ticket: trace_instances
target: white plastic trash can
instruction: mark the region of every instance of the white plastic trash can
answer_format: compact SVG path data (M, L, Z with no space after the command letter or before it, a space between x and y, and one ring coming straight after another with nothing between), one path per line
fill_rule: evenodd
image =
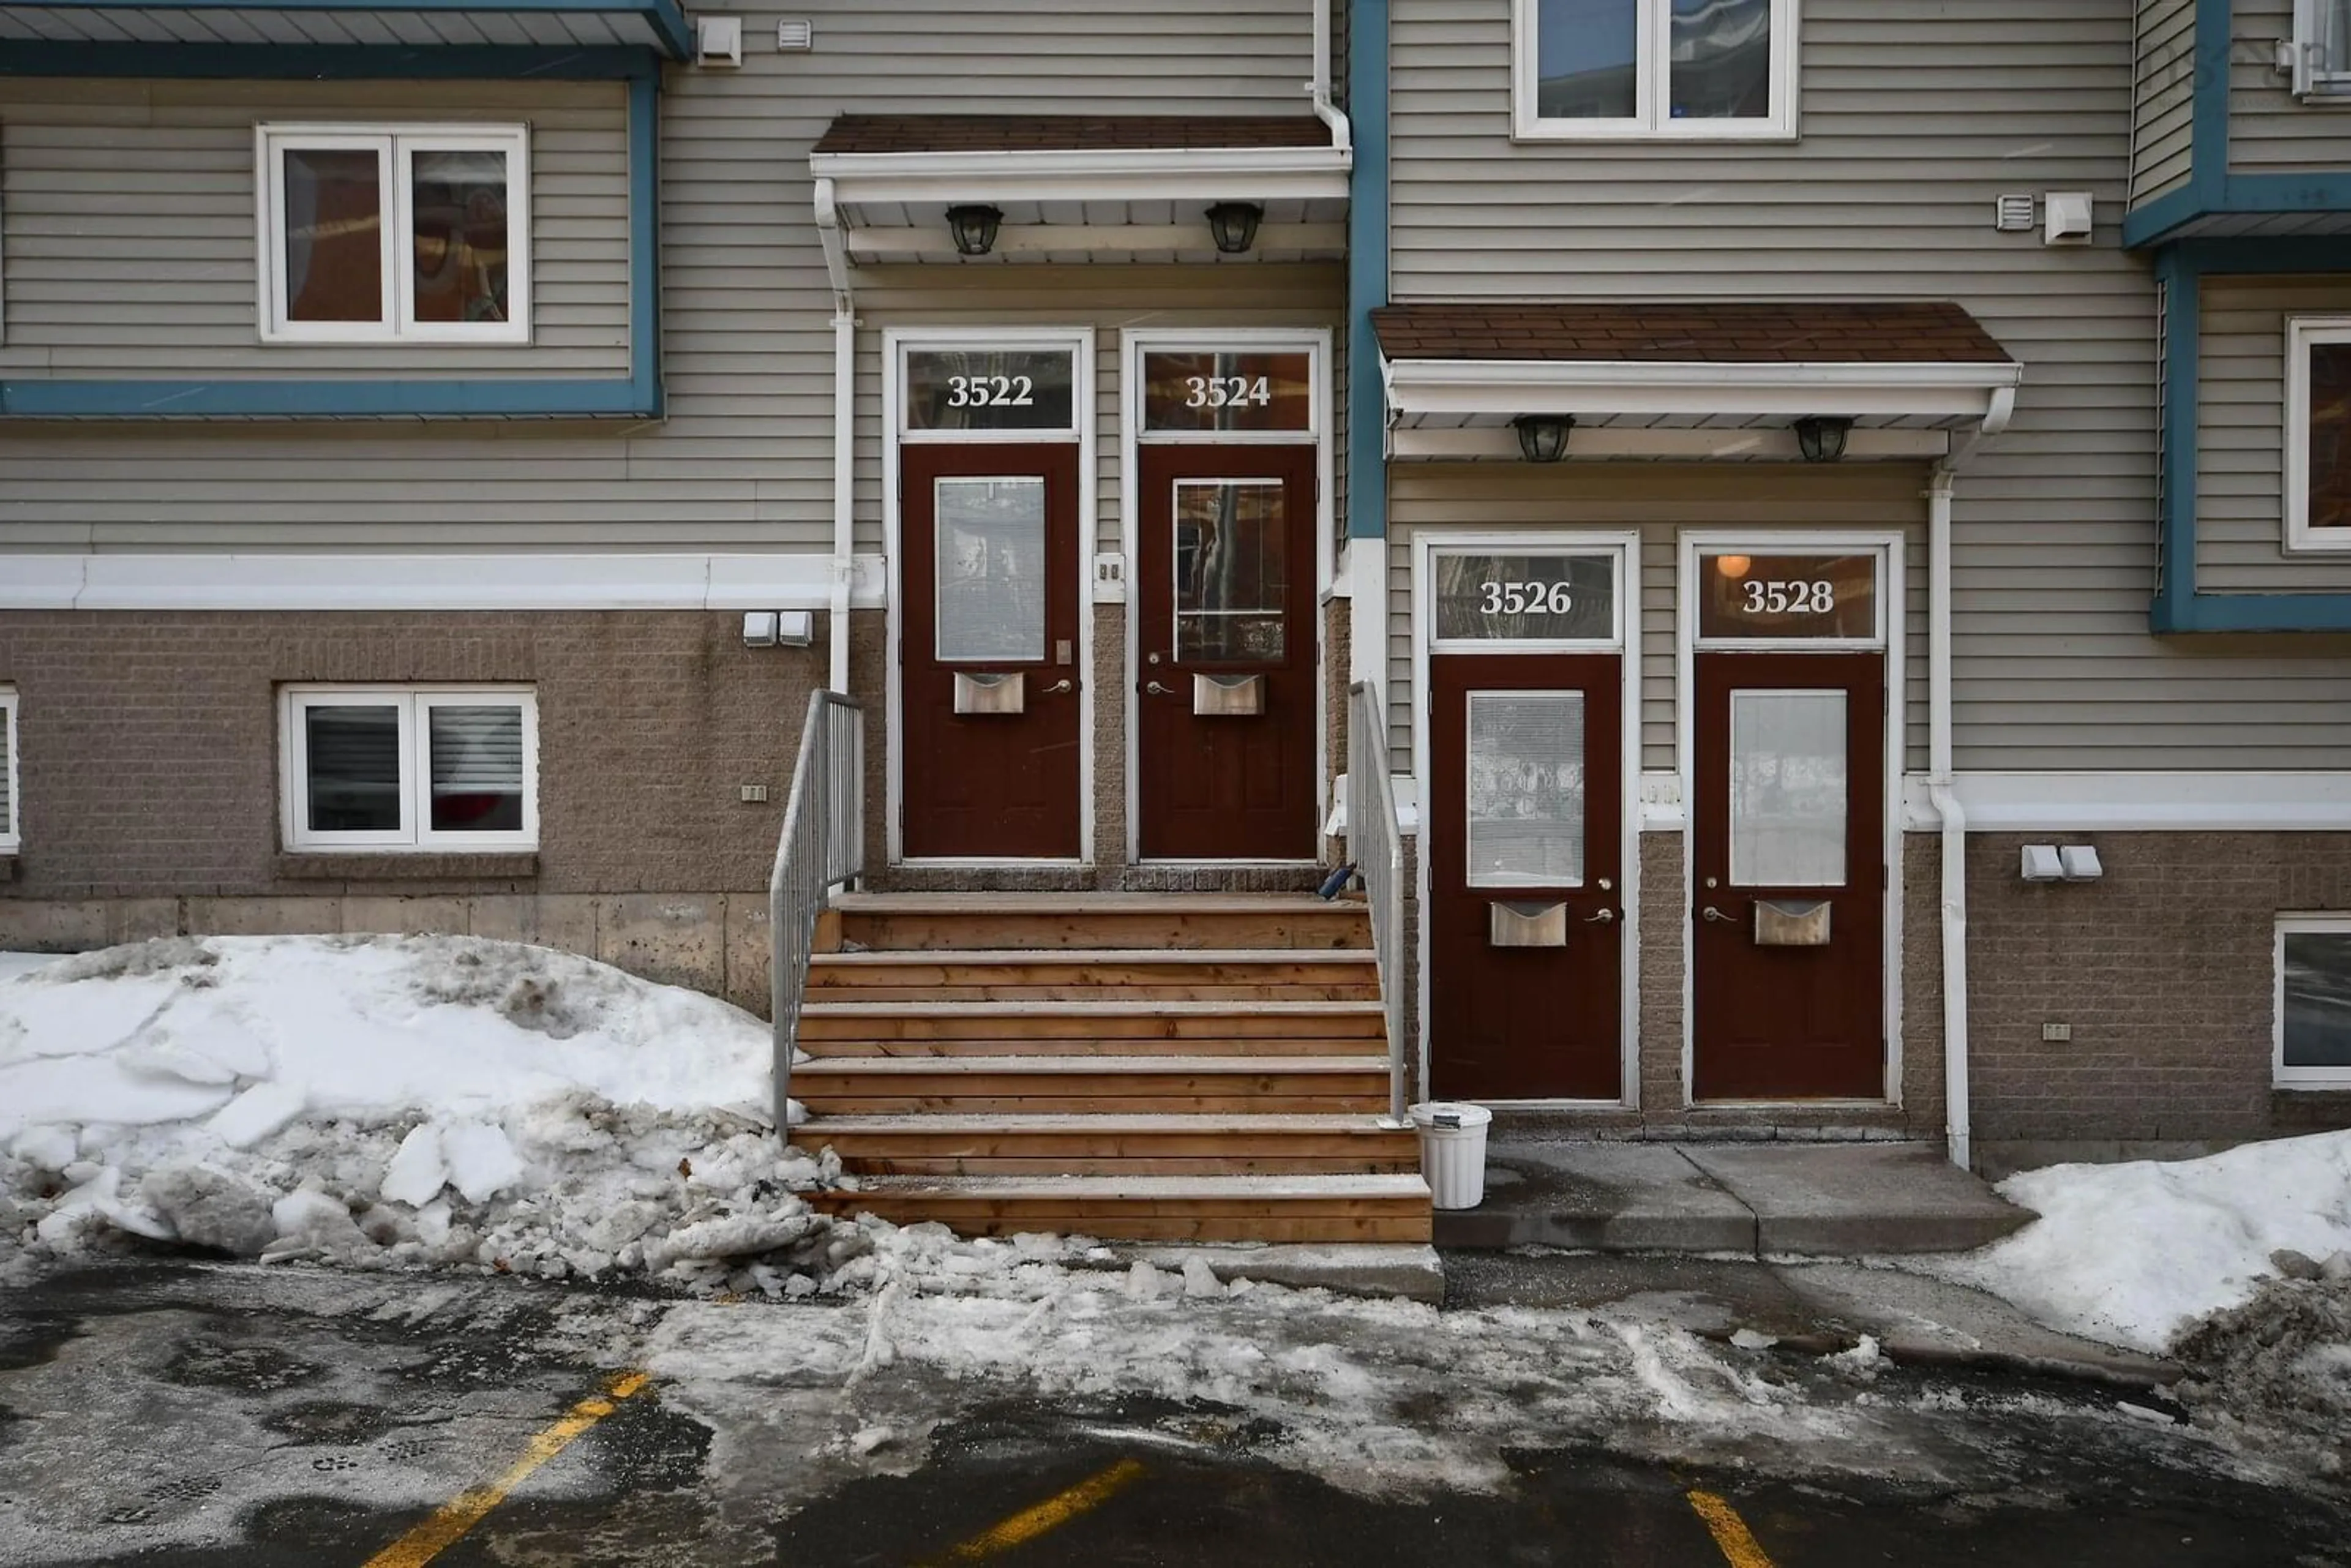
M1431 1189L1434 1208L1449 1210L1474 1208L1482 1201L1488 1134L1493 1113L1484 1107L1461 1103L1426 1103L1410 1107L1410 1114L1418 1132L1424 1176Z

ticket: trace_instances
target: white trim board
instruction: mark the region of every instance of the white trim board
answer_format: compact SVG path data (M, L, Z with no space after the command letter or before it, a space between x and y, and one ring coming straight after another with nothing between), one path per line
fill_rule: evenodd
M828 609L833 584L831 554L217 554L155 552L111 554L0 554L0 610L312 611L700 610ZM883 556L856 556L852 608L877 609L885 603L887 576Z
M1542 413L1586 415L1772 415L1843 414L1876 419L1905 417L1980 422L1992 434L2006 424L2024 368L2014 362L1920 363L1789 362L1756 364L1702 361L1507 361L1384 358L1382 368L1388 408L1396 416Z
M1967 818L1968 831L2351 831L2351 770L2137 772L2133 771L1961 772L1954 776L1953 788ZM1941 827L1922 774L1905 778L1901 821L1907 831L1934 831Z
M810 154L811 176L833 181L836 207L975 202L1109 203L1151 200L1347 200L1353 159L1349 149L1325 146L1300 148L1092 150Z

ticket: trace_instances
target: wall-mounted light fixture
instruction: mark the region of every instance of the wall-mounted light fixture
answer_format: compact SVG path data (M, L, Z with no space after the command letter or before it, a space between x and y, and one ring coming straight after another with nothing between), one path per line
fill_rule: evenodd
M1838 462L1844 455L1853 422L1849 417L1807 416L1795 421L1794 429L1801 455L1807 463Z
M1522 456L1529 463L1557 463L1564 455L1570 434L1575 423L1572 415L1525 414L1511 421Z
M1220 202L1209 207L1205 214L1217 251L1226 254L1244 254L1253 246L1264 212L1263 206L1253 203Z
M976 256L989 254L996 244L1003 214L999 208L987 204L959 204L947 209L946 215L956 247L960 255Z

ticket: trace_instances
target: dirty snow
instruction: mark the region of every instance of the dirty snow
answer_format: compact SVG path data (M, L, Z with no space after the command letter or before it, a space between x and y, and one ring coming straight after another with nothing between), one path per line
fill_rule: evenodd
M643 1270L711 1289L743 1289L734 1260L807 1243L816 1250L767 1266L779 1295L795 1263L826 1269L846 1259L796 1192L826 1181L839 1167L778 1146L768 1118L770 1030L757 1018L701 993L643 982L601 964L542 948L465 937L171 938L26 966L0 984L0 1246L62 1255L109 1246L121 1233L268 1259L313 1258L376 1268L455 1264L558 1276Z
M1999 1243L1961 1258L1916 1266L2011 1300L2050 1327L2149 1352L2164 1352L2199 1319L2246 1305L2263 1284L2282 1274L2277 1254L2291 1250L2318 1264L2351 1250L2351 1131L2255 1143L2193 1161L2057 1166L2017 1174L1998 1186L2002 1195L2042 1218Z

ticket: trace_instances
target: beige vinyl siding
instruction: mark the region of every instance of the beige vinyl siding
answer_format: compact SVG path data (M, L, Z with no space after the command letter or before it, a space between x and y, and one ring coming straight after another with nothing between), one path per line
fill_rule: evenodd
M2126 0L1807 0L1803 13L1801 141L1790 146L1522 146L1510 143L1508 10L1395 0L1394 293L1400 298L1876 297L1954 298L1973 311L2027 368L2013 425L1966 463L1955 499L1955 720L1959 766L1971 769L2351 767L2351 717L2339 660L2299 656L2291 640L2224 659L2205 644L2150 637L2158 486L2155 301L2148 263L2118 247L2133 90L2134 8ZM2094 247L2055 247L1992 228L1993 198L2004 190L2088 189L2103 220Z
M860 550L881 550L883 328L918 334L925 329L1092 327L1096 459L1092 477L1097 507L1097 549L1123 551L1120 457L1124 431L1121 329L1294 329L1325 330L1332 340L1336 453L1343 455L1345 277L1340 264L1241 265L1198 267L899 267L872 269L861 276L857 485Z
M1642 769L1672 772L1676 759L1677 593L1680 535L1685 529L1752 529L1761 542L1776 529L1905 531L1906 699L1905 732L1909 768L1924 768L1928 757L1923 475L1915 465L1848 465L1828 470L1781 465L1699 466L1617 464L1539 467L1512 463L1430 464L1395 464L1392 479L1388 658L1392 749L1397 758L1410 758L1416 705L1411 622L1415 539L1478 530L1541 533L1573 545L1577 530L1641 531L1637 622L1641 660Z
M812 53L777 54L771 16L746 18L746 64L737 71L665 71L662 113L663 349L668 418L658 425L532 423L139 426L0 425L0 549L334 549L830 551L832 538L832 300L811 213L809 150L837 112L1305 113L1312 21L1310 0L1207 0L1181 6L1089 5L1075 0L1012 0L981 8L958 0L814 0L789 13L814 23ZM1155 283L1136 270L1105 263L1090 319L1155 321ZM935 308L900 293L893 319L952 319L982 267L941 269ZM1248 316L1249 269L1217 267L1196 302L1231 299L1230 319ZM860 538L879 545L878 491L871 461L857 511ZM859 368L868 399L879 392L871 345ZM160 195L140 210L170 214Z
M2230 70L2230 166L2234 172L2291 172L2300 169L2351 167L2351 105L2297 101L2292 91L2292 77L2273 69L2273 45L2294 37L2294 0L2234 0Z
M0 88L0 263L5 263L7 318L0 374L37 379L242 380L284 376L326 381L455 375L476 379L629 375L628 179L624 87L619 83L157 82L16 79ZM519 345L266 345L258 340L256 123L262 120L409 124L462 120L528 124L530 131L531 342Z
M2192 105L2195 70L2194 0L2138 0L2135 99L2136 128L2129 193L2134 205L2150 201L2184 185L2191 173Z
M2351 556L2284 552L2283 497L2285 340L2288 317L2323 315L2351 317L2351 277L2231 277L2206 279L2202 291L2197 503L2198 583L2201 591L2306 591L2351 590Z

